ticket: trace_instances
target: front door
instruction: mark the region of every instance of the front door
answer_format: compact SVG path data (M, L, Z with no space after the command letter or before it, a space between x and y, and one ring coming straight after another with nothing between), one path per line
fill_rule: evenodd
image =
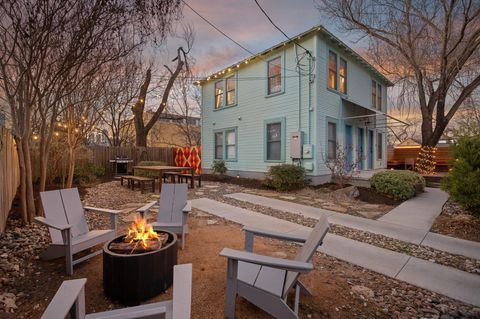
M350 125L346 125L345 128L345 141L346 161L346 168L349 172L351 170L353 161L353 145L352 126Z
M363 171L364 167L363 159L364 155L364 129L362 128L358 128L357 137L357 155L358 169Z
M368 150L368 169L373 169L373 151L374 147L373 142L374 134L373 136L373 131L369 130L368 133L368 146L367 144Z

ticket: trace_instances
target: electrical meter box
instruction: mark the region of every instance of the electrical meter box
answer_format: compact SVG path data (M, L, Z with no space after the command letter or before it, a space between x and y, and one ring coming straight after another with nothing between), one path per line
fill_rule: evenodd
M303 159L312 159L313 157L313 144L304 144L303 147Z
M303 132L299 131L295 132L291 132L290 135L290 157L293 159L301 159L302 157L302 152L303 136Z

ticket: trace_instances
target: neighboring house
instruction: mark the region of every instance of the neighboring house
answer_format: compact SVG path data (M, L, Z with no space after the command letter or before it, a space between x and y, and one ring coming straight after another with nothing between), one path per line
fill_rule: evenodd
M394 85L359 55L320 25L305 32L249 58L234 64L200 81L202 89L202 168L208 171L216 158L226 160L229 174L261 179L270 166L285 163L297 163L303 165L313 184L319 184L330 180L330 172L324 164L325 160L336 158L336 144L340 145L347 150L347 161L358 162L358 170L385 168L387 164L386 153L387 87ZM298 59L300 64L300 73L296 72ZM310 51L310 57L302 47Z
M153 147L175 147L196 146L200 144L200 117L185 116L167 113L162 113L157 121L148 134L147 141L148 146ZM153 113L152 111L145 111L145 120L146 122L152 117Z

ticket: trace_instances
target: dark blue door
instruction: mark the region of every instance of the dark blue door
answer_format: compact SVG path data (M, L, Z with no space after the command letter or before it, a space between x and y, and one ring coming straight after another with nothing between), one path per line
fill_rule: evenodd
M347 170L351 170L353 161L353 145L352 126L350 125L346 125L345 128L345 141L346 161Z
M363 170L364 168L363 160L364 152L364 129L362 128L358 128L357 139L357 154L358 168L359 170Z
M368 133L368 169L373 169L373 131L369 130Z

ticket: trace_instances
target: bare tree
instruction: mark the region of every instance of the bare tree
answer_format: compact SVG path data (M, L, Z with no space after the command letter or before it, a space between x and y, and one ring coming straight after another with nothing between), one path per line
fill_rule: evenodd
M458 1L452 0L426 1L392 0L320 0L319 10L340 22L345 31L355 32L370 39L370 53L378 59L377 63L387 75L405 88L405 92L414 95L422 116L421 130L422 134L422 149L430 149L436 145L448 124L462 104L480 86L480 70L478 66L480 59L480 2L473 0Z
M170 93L178 76L184 71L189 69L189 59L188 55L192 47L194 40L194 35L192 27L185 27L183 37L186 44L186 49L178 47L176 57L171 61L176 63L175 69L173 71L169 66L164 65L169 74L168 79L163 89L163 92L159 104L151 117L145 125L144 119L145 105L150 84L152 77L152 69L148 68L145 75L144 80L139 92L138 100L132 108L134 119L136 138L136 147L147 147L147 137L150 131L155 124L166 107L168 102Z
M362 159L360 155L354 158L353 154L354 154L352 146L344 146L336 142L335 153L332 157L327 154L320 153L326 166L331 172L331 179L342 188L347 184L353 179L354 175L358 173L356 170L359 164Z
M70 93L86 79L98 70L100 66L141 48L148 40L161 41L170 30L172 20L177 18L181 10L181 3L175 0L147 1L124 0L110 1L68 0L63 1L47 0L2 0L0 4L0 87L9 106L13 132L17 143L21 176L20 197L21 214L25 222L31 222L35 213L30 146L33 116L40 121L39 129L41 135L42 189L44 184L48 159L48 146L51 142L54 122L61 111L57 108L60 100ZM82 70L83 78L78 76L78 70ZM91 66L90 71L86 71L85 65Z
M446 128L445 135L449 138L454 140L461 137L474 136L480 136L480 95L477 95L475 99L472 95L466 102L465 105L455 116L447 129Z

